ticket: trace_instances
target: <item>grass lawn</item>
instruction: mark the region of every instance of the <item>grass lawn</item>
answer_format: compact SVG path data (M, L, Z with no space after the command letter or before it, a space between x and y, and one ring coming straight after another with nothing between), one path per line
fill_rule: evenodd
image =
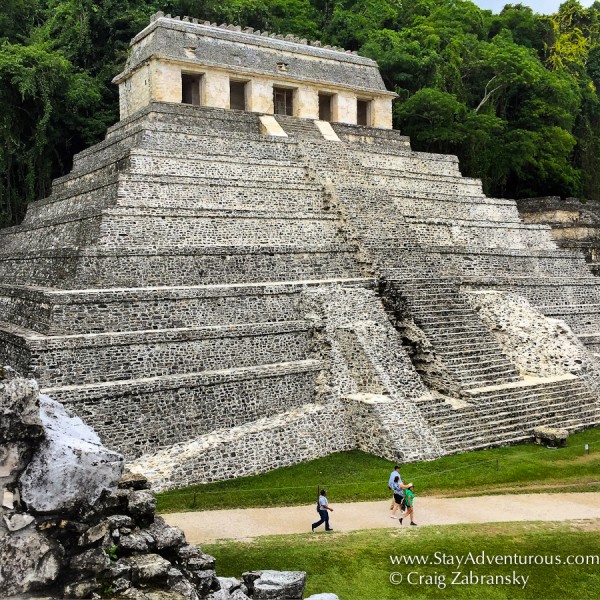
M348 533L314 534L262 537L250 543L234 541L203 545L202 549L217 558L217 569L220 576L240 576L243 571L258 569L305 570L308 574L306 595L322 592L333 592L343 600L397 600L401 598L459 598L482 599L487 598L534 599L600 599L600 521L575 521L568 523L513 523L427 527L401 530L373 530ZM470 552L475 558L483 552L489 557L516 555L521 561L527 556L559 557L564 562L571 556L595 556L596 564L581 565L467 564L460 566L450 564L441 554L467 557ZM456 571L465 576L507 576L511 583L468 583L464 585L450 584ZM427 556L434 565L393 565L389 557L398 555L412 561ZM403 581L398 585L392 585L389 578L392 573L401 574ZM520 578L515 585L512 578L513 572ZM448 564L435 564L436 554L438 562L443 560ZM529 578L523 589L523 577Z
M493 493L511 493L539 491L585 491L600 490L600 428L593 428L569 437L567 448L553 450L532 444L504 447L443 457L437 460L403 465L401 472L404 482L414 481L418 495L463 495ZM332 455L306 463L279 469L260 475L222 482L200 485L158 494L158 512L167 512L191 510L278 506L308 504L315 501L317 488L326 485L331 502L367 501L388 498L387 479L394 465L388 461L356 450ZM588 455L583 448L587 442L591 448Z

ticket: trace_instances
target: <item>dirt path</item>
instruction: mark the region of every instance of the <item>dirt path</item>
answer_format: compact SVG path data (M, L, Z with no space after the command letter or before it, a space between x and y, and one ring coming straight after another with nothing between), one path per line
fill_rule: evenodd
M600 519L600 492L544 494L528 494L455 498L417 497L415 504L415 521L420 525L435 525L508 521L549 521L569 519ZM220 539L245 539L266 535L310 532L310 523L319 519L314 505L304 506L175 513L164 515L166 521L183 529L190 543L205 543ZM338 531L391 527L398 527L398 521L390 518L390 501L336 504L332 502L331 526Z

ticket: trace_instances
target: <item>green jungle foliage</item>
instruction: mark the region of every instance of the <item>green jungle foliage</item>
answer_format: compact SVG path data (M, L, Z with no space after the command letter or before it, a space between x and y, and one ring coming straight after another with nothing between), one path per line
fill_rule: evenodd
M466 0L102 0L3 0L0 6L0 226L18 223L23 218L27 203L48 194L52 178L68 172L73 154L102 139L106 128L118 120L118 92L110 80L124 67L130 39L148 23L150 15L158 10L283 33L292 33L353 49L378 61L387 86L400 96L394 107L395 126L411 136L414 149L458 154L465 175L483 178L485 192L493 196L522 197L548 194L600 199L600 1L585 9L577 0L567 0L555 15L541 16L521 4L507 5L498 16Z

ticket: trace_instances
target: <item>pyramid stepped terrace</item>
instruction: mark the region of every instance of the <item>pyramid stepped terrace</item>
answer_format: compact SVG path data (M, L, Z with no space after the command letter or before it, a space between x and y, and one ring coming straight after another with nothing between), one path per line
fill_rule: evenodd
M396 460L413 460L532 439L533 428L544 425L577 431L600 423L599 367L595 353L600 345L600 281L593 276L581 254L558 249L546 225L523 223L512 200L486 198L478 180L462 177L456 157L412 152L409 139L391 128L392 93L387 91L374 61L312 41L157 14L133 42L125 70L114 79L120 90L121 121L109 129L105 140L75 156L72 172L54 182L50 196L30 205L23 224L0 232L0 360L39 381L42 390L69 407L162 489L265 471L355 447Z

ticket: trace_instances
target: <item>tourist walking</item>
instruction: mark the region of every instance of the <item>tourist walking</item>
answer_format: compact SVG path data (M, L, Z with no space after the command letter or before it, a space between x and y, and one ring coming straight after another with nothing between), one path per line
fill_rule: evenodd
M404 490L401 486L400 476L396 475L392 486L394 502L392 510L391 518L397 518L396 513L398 509L405 510L404 499Z
M393 511L392 518L395 511L394 509L396 504L395 497L397 492L394 489L394 483L396 482L396 478L398 478L398 484L399 492L400 496L404 497L404 490L408 487L403 484L402 479L400 473L400 466L396 465L390 475L388 481L388 487L392 492L393 496L391 505L390 510ZM401 508L404 510L404 507Z
M402 527L403 519L410 515L410 525L414 526L418 525L414 522L414 487L412 483L408 483L404 498L406 506L406 511L399 519L399 523Z
M393 484L396 476L400 477L400 466L396 465L390 475L388 479L388 489L389 489L393 492ZM393 511L395 502L394 503L394 498L392 498L392 503L390 509L391 511L392 509Z
M328 501L326 495L328 490L322 489L318 500L317 509L320 516L320 520L312 524L311 530L314 532L316 528L320 526L321 524L325 524L325 531L333 531L329 524L329 511L333 512L333 508L329 507Z

